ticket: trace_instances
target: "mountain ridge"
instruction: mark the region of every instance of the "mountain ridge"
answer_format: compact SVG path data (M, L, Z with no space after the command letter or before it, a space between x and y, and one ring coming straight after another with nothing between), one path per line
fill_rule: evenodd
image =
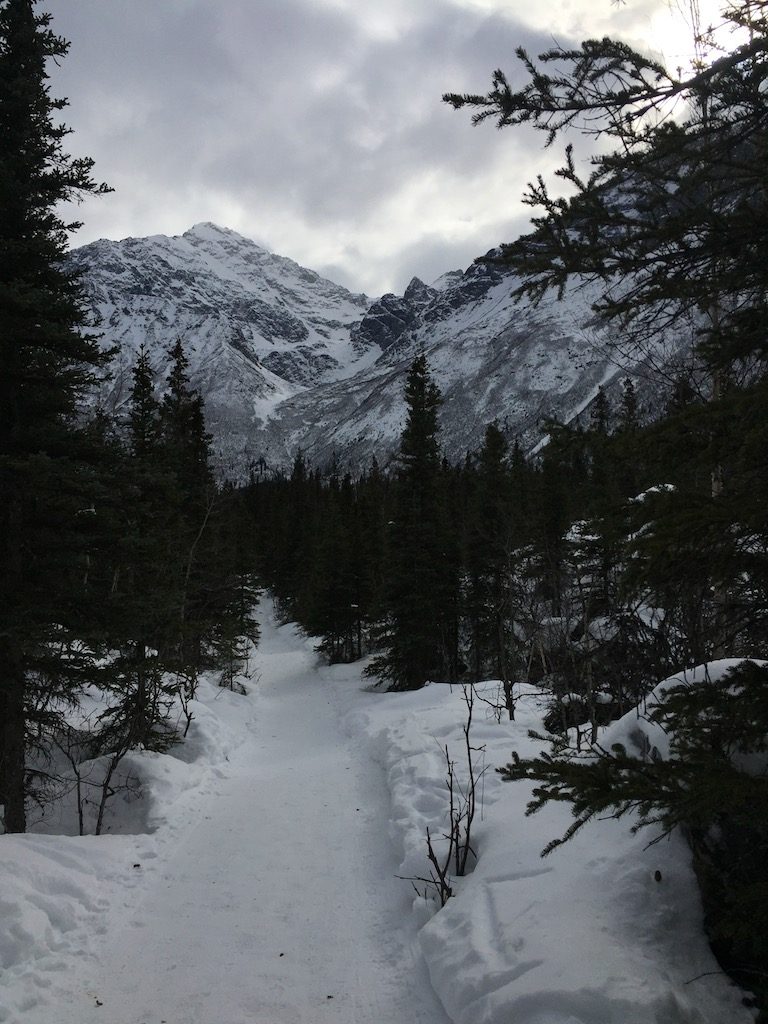
M118 348L114 377L99 399L119 413L129 394L130 368L141 345L146 346L161 385L167 363L167 350L179 336L185 341L192 383L203 393L219 471L225 476L241 479L255 462L286 467L300 448L307 459L320 465L333 459L357 469L376 457L385 464L395 452L405 418L403 384L414 355L424 352L442 392L441 425L445 454L454 461L481 444L486 425L495 420L530 449L542 439L541 420L553 416L568 421L588 405L601 385L609 387L621 375L637 371L644 355L622 368L613 363L605 329L590 323L589 288L571 291L562 302L547 295L537 306L511 298L518 281L505 267L488 258L477 260L467 270L447 272L430 285L414 277L401 296L389 293L374 299L350 291L228 229L203 221L181 235L96 241L71 252L69 264L80 272L86 299L100 319L105 344Z

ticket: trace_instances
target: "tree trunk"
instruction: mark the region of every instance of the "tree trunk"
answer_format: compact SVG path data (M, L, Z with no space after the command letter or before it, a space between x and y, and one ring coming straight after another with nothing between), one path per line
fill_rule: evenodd
M512 680L508 662L505 623L506 623L504 601L502 594L502 588L497 578L496 595L496 628L497 656L500 675L502 682L506 709L511 722L515 719L515 710Z
M728 590L726 584L720 579L715 579L713 583L712 593L714 608L714 641L711 655L718 660L726 657L726 637L728 617ZM724 492L724 472L722 463L718 461L713 467L711 473L711 497L716 501L722 497ZM719 370L713 375L712 390L712 399L715 403L721 399L723 391L723 372ZM719 328L719 320L716 313L712 314L715 325Z
M25 679L17 658L5 648L3 660L5 679L0 686L0 801L4 806L4 823L6 833L26 832L25 795L25 727L24 702Z

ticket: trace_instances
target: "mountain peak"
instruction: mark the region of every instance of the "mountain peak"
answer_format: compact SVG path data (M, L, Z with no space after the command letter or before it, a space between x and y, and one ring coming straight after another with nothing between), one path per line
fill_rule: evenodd
M464 276L464 271L460 269L449 271L444 273L431 283L431 288L437 291L445 291L449 289L460 282Z
M233 230L209 221L196 222L185 234L192 235L199 237L215 237L236 234Z
M427 305L434 298L435 292L419 278L414 276L409 283L404 293L403 298L409 302L419 307Z
M195 223L189 230L185 231L182 237L190 240L220 242L229 241L245 242L259 249L267 251L264 247L252 240L229 228L221 226L209 221Z

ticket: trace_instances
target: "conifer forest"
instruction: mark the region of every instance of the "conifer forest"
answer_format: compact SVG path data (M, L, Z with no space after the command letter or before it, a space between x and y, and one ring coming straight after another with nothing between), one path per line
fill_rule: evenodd
M191 384L184 336L163 353L164 374L142 347L121 408L107 411L92 396L113 365L75 274L64 265L72 226L60 216L61 202L108 192L90 159L68 156L67 101L55 98L55 67L69 47L34 0L1 0L0 15L0 798L3 837L24 833L62 789L62 772L77 788L78 832L101 834L110 804L121 798L120 765L134 750L166 753L187 735L201 676L234 693L249 651L258 648L257 606L271 596L281 622L297 624L328 667L364 661L367 683L380 692L407 693L441 681L466 687L499 680L499 719L515 722L523 686L536 689L545 705L538 755L514 753L491 769L510 787L533 783L530 814L564 802L573 823L543 851L553 857L601 818L616 818L655 841L677 831L688 843L711 950L759 1020L768 1020L768 317L768 4L763 0L734 0L724 13L734 43L683 77L619 41L602 39L532 57L521 48L484 94L446 94L442 99L483 131L533 129L565 154L557 179L567 199L541 176L530 185L531 231L483 258L515 270L521 299L588 288L593 316L609 327L617 361L628 346L652 349L661 337L675 339L676 360L653 368L642 390L629 374L612 394L602 389L572 420L541 422L540 443L527 449L505 426L504 409L487 425L483 445L456 462L443 455L440 423L446 405L426 353L413 358L404 393L407 411L397 452L360 467L335 459L318 466L297 450L290 465L253 465L248 479L228 480L216 472L202 393ZM668 737L669 752L603 745L604 728L637 708ZM696 685L657 686L683 670L716 664ZM585 176L574 153L597 138L600 151ZM101 764L96 783L83 766ZM73 709L96 708L73 723Z

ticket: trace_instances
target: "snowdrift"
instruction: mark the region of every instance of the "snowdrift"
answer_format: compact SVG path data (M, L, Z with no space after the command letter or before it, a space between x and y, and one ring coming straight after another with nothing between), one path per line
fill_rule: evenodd
M701 905L684 838L675 834L649 847L654 834L648 830L632 836L630 819L594 821L544 860L540 850L573 822L567 805L550 805L533 817L524 817L532 786L528 783L506 783L493 770L483 775L481 811L473 829L478 860L472 873L454 882L455 896L422 927L419 940L435 988L454 1024L719 1024L754 1020L742 1003L742 992L721 973L704 936ZM401 875L426 874L425 830L440 835L446 828L445 744L461 769L465 705L460 688L435 683L416 693L380 695L371 710L350 718L350 729L363 729L386 769L392 794L392 832L402 851ZM519 695L515 722L497 721L486 705L475 703L472 741L490 766L506 764L513 748L523 756L534 756L544 744L527 736L530 729L541 731L543 706L535 688L523 688ZM619 742L649 727L636 710L608 728L600 742ZM498 686L489 682L480 688L480 696L495 698ZM678 682L676 676L658 690Z

